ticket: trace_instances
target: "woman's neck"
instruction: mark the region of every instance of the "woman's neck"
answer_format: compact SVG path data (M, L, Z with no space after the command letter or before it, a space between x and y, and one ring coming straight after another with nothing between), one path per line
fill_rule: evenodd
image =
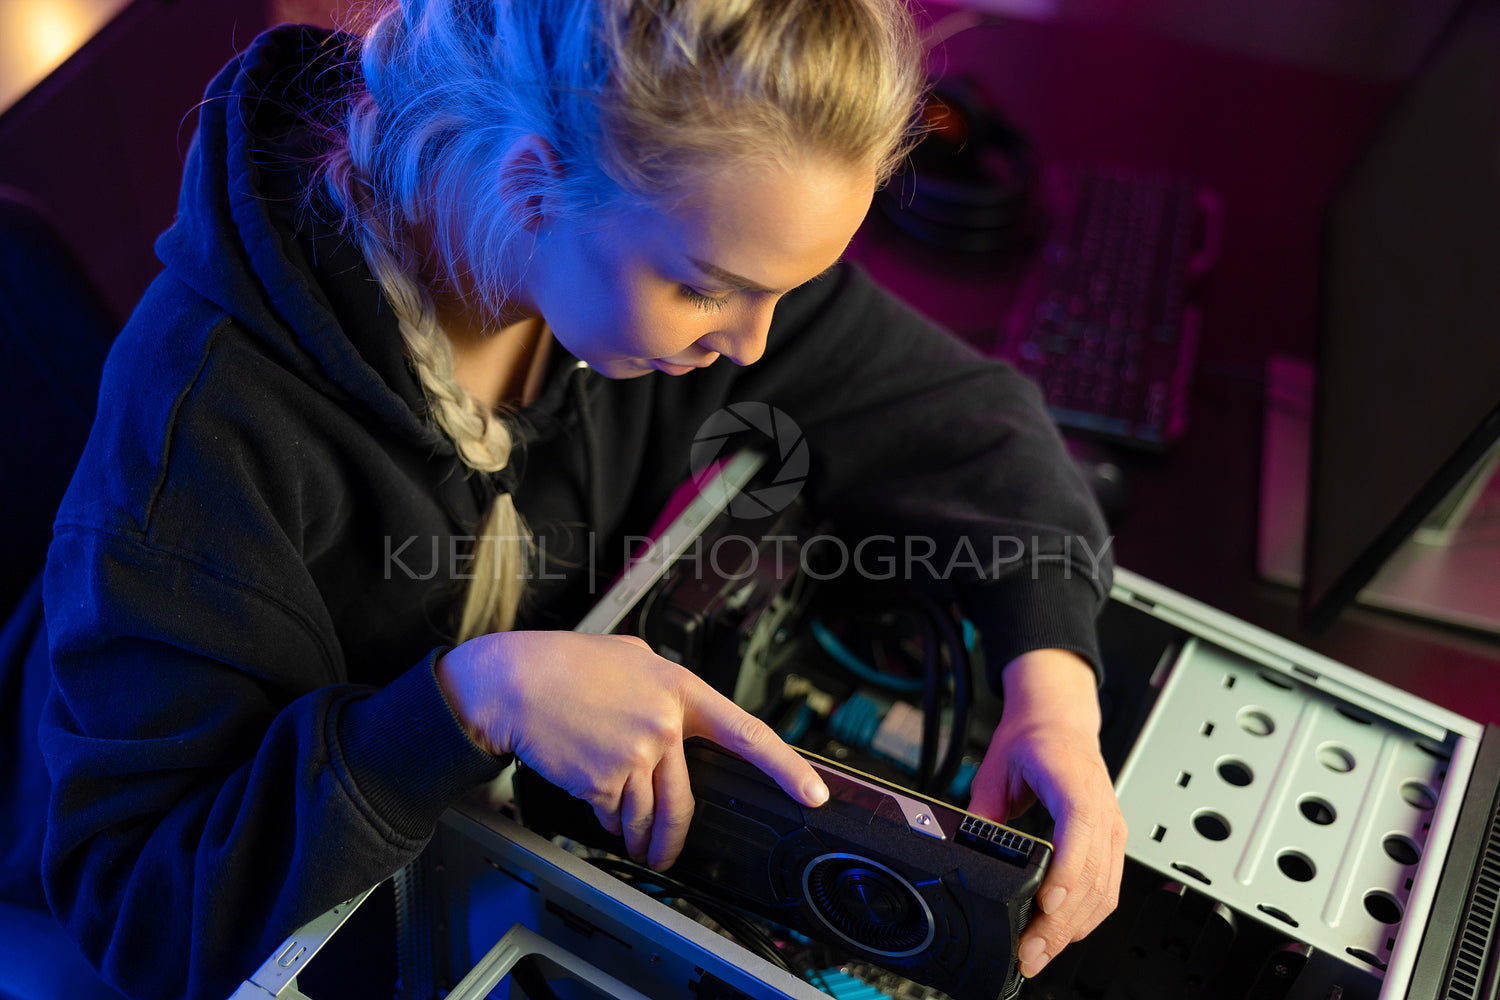
M450 342L454 360L454 376L459 385L491 413L503 406L515 408L529 404L540 390L552 339L550 331L536 310L519 301L493 319L470 307L451 279L439 275L430 234L418 225L411 234L425 262L421 279L431 297L439 325Z
M439 323L449 340L453 355L455 380L487 410L493 411L502 407L517 408L531 402L539 392L552 340L550 332L539 315L525 316L496 330L491 326L475 323L468 311L444 308L444 302L437 305Z

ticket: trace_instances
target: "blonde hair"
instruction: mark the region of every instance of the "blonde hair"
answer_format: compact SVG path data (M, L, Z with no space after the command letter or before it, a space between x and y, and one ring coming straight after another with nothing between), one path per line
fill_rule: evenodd
M769 162L794 167L800 157L814 155L871 169L884 180L909 150L924 76L921 49L902 0L389 0L372 13L359 48L361 82L322 170L325 181L398 317L407 355L429 401L430 416L454 440L462 461L479 472L496 473L508 464L513 438L506 416L485 411L452 377L453 356L419 274L448 275L466 307L496 326L525 268L515 249L539 209L581 220L622 199L665 206L692 191L694 177L727 164ZM522 594L528 555L523 524L508 494L502 493L485 519L457 638L512 628ZM554 158L522 183L497 184L502 159L516 142L531 135L546 143ZM419 225L431 244L422 260L410 236Z

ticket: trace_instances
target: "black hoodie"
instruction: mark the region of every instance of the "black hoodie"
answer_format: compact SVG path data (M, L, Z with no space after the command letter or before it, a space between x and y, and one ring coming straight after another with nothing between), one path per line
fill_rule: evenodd
M305 199L304 111L349 82L341 37L289 27L263 35L210 84L185 173L177 219L157 244L164 267L110 353L93 433L58 518L44 584L54 681L39 736L54 784L42 873L51 907L109 981L140 997L226 997L291 928L400 868L424 847L445 807L501 765L469 740L437 689L432 662L451 638L464 546L496 488L509 488L556 565L584 539L641 534L688 469L693 435L708 417L733 402L764 404L783 410L805 434L811 454L806 492L849 535L922 536L941 577L929 589L960 601L983 633L991 665L1037 647L1071 648L1098 665L1092 622L1110 583L1104 528L1033 388L1005 365L982 358L886 296L851 266L787 295L778 307L763 361L742 370L723 361L687 376L608 381L556 349L541 396L520 414L522 440L506 482L467 473L434 423L402 355L394 318L360 257ZM535 582L526 626L567 629L600 588L585 566Z

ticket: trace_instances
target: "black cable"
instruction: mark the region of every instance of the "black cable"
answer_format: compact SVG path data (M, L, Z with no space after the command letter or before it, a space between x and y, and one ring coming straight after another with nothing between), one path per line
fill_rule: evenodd
M728 908L723 901L700 892L680 893L670 890L664 890L691 904L704 914L715 921L728 935L750 951L787 972L796 974L791 964L773 939L746 917Z
M973 697L973 674L967 648L963 640L962 630L949 608L937 608L939 627L946 634L951 652L951 665L954 681L954 702L952 724L948 749L939 776L939 791L944 792L950 787L962 763L963 752L967 739L969 719Z
M957 774L966 740L969 715L972 702L972 669L961 632L950 610L924 594L913 591L913 599L924 615L940 633L943 645L948 649L950 669L953 677L953 714L945 756L934 777L934 789L928 794L943 795L949 787ZM924 745L927 726L924 722Z
M919 755L913 787L921 793L938 797L946 795L962 763L972 699L972 668L962 634L951 611L921 592L911 589L906 614L899 616L909 622L913 617L919 633L922 661L923 719ZM944 649L953 675L953 718L944 754L939 759L938 746L940 741L944 687Z
M933 794L933 783L937 775L937 750L940 733L942 690L942 655L935 622L929 611L919 601L916 616L922 639L924 669L923 716L920 757L916 780L916 790L925 794Z
M795 976L796 971L773 939L739 911L721 899L699 890L673 877L623 859L612 857L590 857L587 861L653 898L675 898L689 903L722 927L728 935L752 952Z

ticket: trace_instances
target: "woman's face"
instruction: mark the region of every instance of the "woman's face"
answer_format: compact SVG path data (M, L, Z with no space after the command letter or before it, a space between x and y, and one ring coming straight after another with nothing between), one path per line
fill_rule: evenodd
M712 171L690 186L688 196L668 209L637 207L618 209L584 223L550 220L538 235L521 291L568 351L608 378L630 378L656 371L677 376L725 357L737 365L751 364L762 355L775 303L788 291L816 277L837 262L864 217L873 193L874 173L845 164L808 159L794 169L757 165Z

